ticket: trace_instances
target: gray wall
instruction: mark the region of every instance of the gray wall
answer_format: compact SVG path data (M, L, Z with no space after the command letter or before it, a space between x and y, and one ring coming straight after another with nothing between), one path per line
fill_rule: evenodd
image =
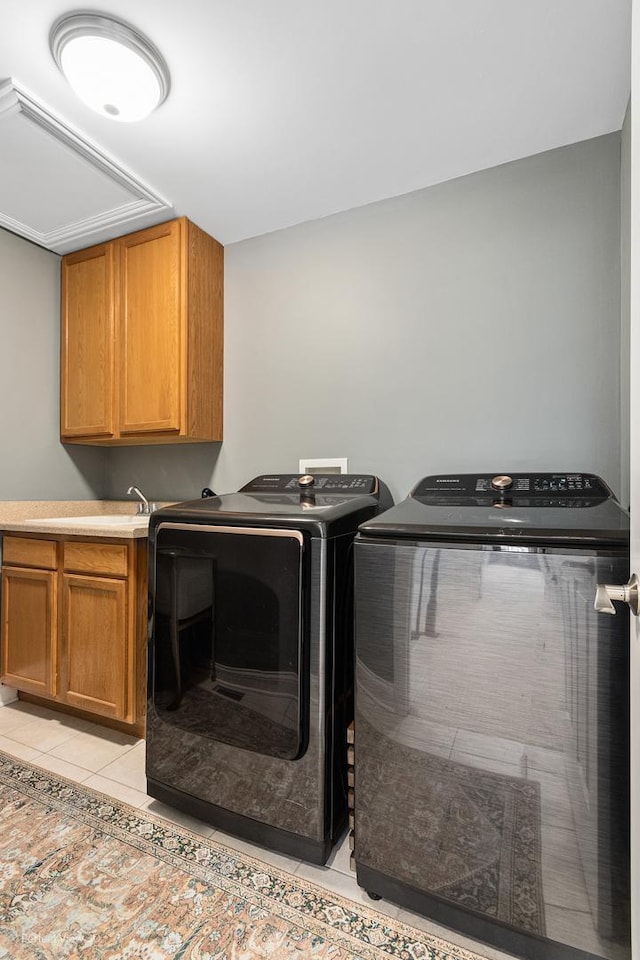
M620 266L620 134L614 134L528 158L417 192L226 247L225 442L220 446L117 449L107 451L107 495L117 497L134 481L156 499L191 498L207 483L219 492L232 490L261 471L297 471L299 457L348 457L350 470L378 473L400 499L421 476L431 472L541 469L592 470L621 491Z
M104 495L104 454L101 450L62 447L59 438L59 257L5 231L0 230L0 428L0 500L63 499L84 499Z
M407 195L226 247L225 443L104 450L60 445L58 438L59 257L0 230L0 396L3 412L0 430L0 499L122 497L133 482L155 499L196 497L203 485L230 491L261 471L297 471L299 457L349 457L350 470L378 472L401 498L424 473L456 470L590 469L602 474L627 503L628 494L628 119L621 136L616 134L542 154Z

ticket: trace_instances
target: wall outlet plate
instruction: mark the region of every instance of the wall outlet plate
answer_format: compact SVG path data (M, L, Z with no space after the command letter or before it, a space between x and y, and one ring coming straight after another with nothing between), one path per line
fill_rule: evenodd
M299 474L312 474L315 472L321 473L338 474L348 473L348 458L334 458L316 459L308 458L299 460Z

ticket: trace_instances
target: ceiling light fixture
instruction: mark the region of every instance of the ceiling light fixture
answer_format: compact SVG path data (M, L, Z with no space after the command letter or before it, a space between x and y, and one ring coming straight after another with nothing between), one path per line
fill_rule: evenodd
M166 99L170 88L169 72L161 55L149 41L129 25L103 14L76 13L63 16L53 25L50 35L50 46L54 59L72 88L84 103L103 116L114 120L127 122L140 120L147 116Z

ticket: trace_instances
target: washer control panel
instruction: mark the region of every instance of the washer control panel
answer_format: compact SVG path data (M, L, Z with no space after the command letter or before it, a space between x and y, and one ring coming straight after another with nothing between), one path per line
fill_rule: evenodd
M378 482L377 477L370 475L340 474L318 474L272 474L259 476L241 488L240 492L263 493L294 493L306 492L374 494L378 492Z
M507 491L511 490L520 492L535 493L554 491L573 492L579 495L586 493L590 495L597 491L600 495L607 495L604 486L598 478L590 475L578 474L539 474L530 476L514 475L498 475L490 479L486 477L477 477L474 486L476 492L482 492L486 490Z
M514 473L510 474L472 474L442 475L427 477L419 482L412 494L413 498L434 504L455 504L508 501L515 506L543 506L574 507L613 497L612 492L600 478L592 474L574 473L541 473L531 474Z

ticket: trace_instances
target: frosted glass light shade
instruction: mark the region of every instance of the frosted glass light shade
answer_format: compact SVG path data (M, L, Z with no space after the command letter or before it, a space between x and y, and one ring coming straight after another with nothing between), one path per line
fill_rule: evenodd
M149 115L167 96L169 89L169 74L161 56L147 40L126 24L101 15L77 14L66 16L57 22L52 29L50 39L52 53L59 67L80 99L98 113L111 119L127 122L140 120Z

